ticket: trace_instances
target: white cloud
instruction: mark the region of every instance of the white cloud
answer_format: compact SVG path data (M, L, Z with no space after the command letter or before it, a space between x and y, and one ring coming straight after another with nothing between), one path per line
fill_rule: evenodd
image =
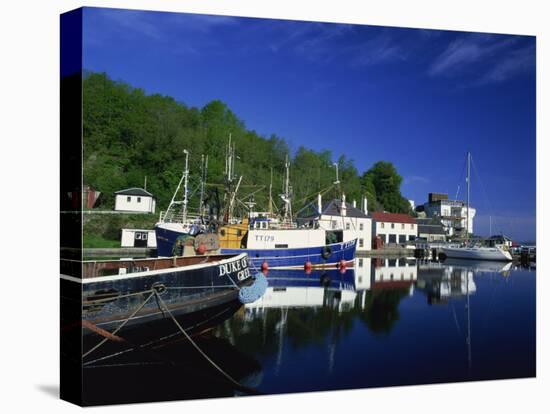
M432 76L457 77L473 76L478 79L472 84L477 85L505 81L534 67L534 47L521 42L521 36L508 36L484 34L467 34L453 40L442 53L437 56L428 69L428 74Z

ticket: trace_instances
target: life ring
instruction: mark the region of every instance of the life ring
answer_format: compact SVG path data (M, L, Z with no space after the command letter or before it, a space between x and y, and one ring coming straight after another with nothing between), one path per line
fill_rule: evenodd
M324 246L321 253L322 258L326 260L331 256L332 252L332 250L330 246Z

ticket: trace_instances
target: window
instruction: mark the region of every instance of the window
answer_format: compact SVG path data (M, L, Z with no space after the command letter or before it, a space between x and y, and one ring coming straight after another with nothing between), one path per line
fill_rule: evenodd
M137 197L137 202L140 203L141 203L141 197Z
M381 224L380 222L381 228L382 228L386 227L383 225L386 224L382 222Z
M350 230L350 223L346 223L346 230Z
M363 267L363 260L364 259L360 258L358 260L358 265L359 267Z
M137 240L141 240L141 233L136 233L135 235L135 239Z
M414 224L411 224L410 227L412 229L414 229Z
M240 237L242 236L242 230L241 229L237 229L237 236Z
M261 225L262 229L266 229L267 227L267 222L262 222Z
M131 196L127 196L127 202L131 202Z
M223 238L225 235L225 229L221 229L220 232L220 234Z
M363 247L364 243L363 238L360 238L359 241L359 247Z
M360 231L363 231L364 227L363 223L360 223L359 228Z
M336 229L337 227L337 222L338 221L334 220L332 222L332 229Z
M275 244L275 248L288 248L288 244Z
M405 228L405 224L403 222L401 225L401 229L404 229Z
M391 223L391 228L394 229L395 228L395 224L393 223Z

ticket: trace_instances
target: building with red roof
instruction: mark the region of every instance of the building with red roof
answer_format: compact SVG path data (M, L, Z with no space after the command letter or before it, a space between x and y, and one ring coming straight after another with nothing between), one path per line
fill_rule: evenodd
M413 241L417 238L418 232L418 226L415 218L407 214L380 212L372 212L371 214L373 221L373 236L382 240L383 244L404 244L409 241Z

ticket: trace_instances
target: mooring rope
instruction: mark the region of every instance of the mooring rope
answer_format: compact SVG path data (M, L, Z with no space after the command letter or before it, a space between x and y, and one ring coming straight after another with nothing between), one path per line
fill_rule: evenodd
M116 335L116 333L126 325L128 321L134 317L156 293L156 289L155 291L154 289L147 292L151 292L150 294L144 302L120 325L111 333L112 336ZM110 339L106 337L95 346L85 353L82 357L83 359L101 346Z
M234 379L226 372L220 367L202 350L190 336L182 327L169 309L166 305L164 301L156 291L154 292L159 302L165 309L167 313L173 321L180 331L198 352L217 370L230 382L238 389L249 393L256 394L260 394L260 392L252 388L244 386Z
M242 385L226 372L218 365L201 349L180 324L174 316L156 289L152 289L147 291L139 292L139 294L150 293L149 295L134 312L117 327L113 332L108 335L102 334L105 338L84 354L83 353L82 360L96 350L109 340L113 340L118 332L146 305L153 296L156 297L158 306L163 313L166 312L175 324L178 329L191 344L205 359L209 363L229 381L237 390L251 394L261 394L258 390ZM131 344L131 348L91 361L83 362L83 366L89 366L95 362L138 349L142 348ZM231 281L238 290L241 290L232 279L228 276ZM128 294L127 296L131 296L135 294ZM121 339L125 341L123 337Z

